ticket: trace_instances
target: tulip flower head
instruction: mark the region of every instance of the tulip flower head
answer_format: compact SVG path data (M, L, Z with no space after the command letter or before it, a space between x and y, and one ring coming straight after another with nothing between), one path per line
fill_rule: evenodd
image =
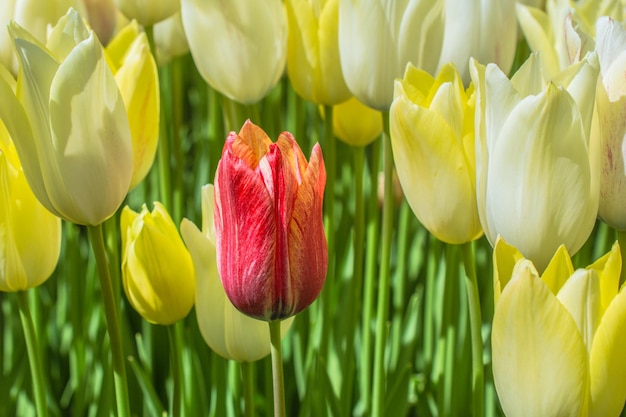
M401 76L408 62L431 73L436 70L440 55L444 29L444 0L340 0L339 13L339 47L341 66L346 84L353 95L366 105L381 111L387 111L393 99L393 81Z
M499 238L494 250L494 265L495 307L492 332L492 348L494 381L503 410L508 417L525 416L578 416L601 417L619 416L626 399L626 359L623 354L626 343L626 291L619 284L622 261L618 243L614 244L610 252L585 269L574 270L571 260L564 246L560 246L541 277L532 262L526 259L514 248Z
M383 128L381 113L363 104L355 97L351 97L347 100L334 106L333 113L333 132L335 136L344 142L352 146L366 146L374 141L381 135ZM320 113L324 119L324 108L320 106Z
M292 134L284 131L274 144L261 128L247 120L239 133L232 132L228 135L215 176L215 224L218 270L226 293L233 304L244 314L267 321L282 319L295 315L313 302L322 289L327 270L328 256L322 216L322 205L326 176L320 144L314 146L308 163Z
M574 253L582 247L594 227L597 215L599 195L599 154L596 143L590 139L598 64L593 54L568 69L561 77L544 84L538 55L533 54L516 73L510 81L494 63L485 67L473 61L470 69L476 92L476 114L475 121L476 143L477 201L480 220L484 231L490 242L494 245L498 234L515 246L542 271L557 248L564 243L570 253Z
M149 322L165 325L171 324L185 317L193 306L195 291L195 279L192 259L182 241L177 229L165 208L156 201L152 213L144 206L139 214L128 207L123 208L121 219L122 255L122 275L124 287L128 299L137 312Z
M626 230L626 127L624 123L626 116L626 83L624 79L624 72L626 68L626 29L618 22L605 16L597 21L597 39L596 48L600 62L601 74L601 81L598 85L596 100L599 123L601 146L602 167L601 172L599 217L612 227L621 231Z
M193 59L199 72L210 86L229 98L243 104L253 104L264 98L276 84L284 72L287 53L287 19L285 9L281 0L250 1L246 0L181 0L182 21Z
M58 216L80 225L98 225L115 213L128 191L132 173L132 149L131 134L125 106L114 77L106 62L103 49L94 33L88 30L76 11L70 10L51 31L47 44L43 45L16 23L11 23L10 28L21 64L16 95L0 76L0 115L13 139L27 179L35 195L46 208Z
M413 211L424 226L439 239L448 243L460 244L476 239L482 235L476 199L476 186L474 132L474 108L471 88L466 91L459 73L451 63L443 67L436 79L426 72L408 64L403 80L396 80L396 94L390 110L390 126L391 140L397 173L405 195Z
M287 56L287 71L292 84L297 93L305 99L321 105L334 105L344 101L351 96L342 74L339 56L338 29L339 0L287 0L286 7L289 24L288 51Z
M196 291L195 308L199 329L207 345L218 354L228 359L247 362L257 361L270 354L270 335L267 323L247 316L235 308L226 295L218 274L216 253L214 223L214 187L206 184L202 189L202 232L190 221L184 218L180 227L182 236L192 256L196 278ZM281 322L281 335L285 335L293 323L293 317Z
M150 26L171 16L175 13L180 10L180 0L115 0L116 5L123 14L130 19L136 19L141 25Z

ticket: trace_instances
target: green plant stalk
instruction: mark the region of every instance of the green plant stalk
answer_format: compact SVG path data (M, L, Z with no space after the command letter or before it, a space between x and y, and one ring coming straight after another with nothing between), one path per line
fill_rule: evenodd
M622 268L620 278L620 287L626 280L626 231L619 231L618 229L617 234L618 241L620 248L620 252L622 259Z
M407 202L405 200L400 209L398 224L397 241L397 258L396 256L397 267L395 275L394 288L392 328L391 338L392 342L391 361L392 366L396 366L400 353L404 328L402 326L404 315L404 311L407 305L407 261L409 242L409 233L410 219L413 214Z
M38 337L29 306L28 293L25 291L20 291L16 293L17 297L19 312L25 338L31 374L35 403L38 417L47 417L48 413L45 383L43 373L43 369L40 354Z
M105 315L112 353L112 359L118 417L130 417L130 410L128 394L128 388L119 322L117 308L113 291L102 233L102 224L94 226L87 226L90 242L96 259Z
M471 343L472 359L472 381L473 403L473 416L484 416L484 368L482 358L483 350L481 308L477 280L473 244L472 242L468 242L462 245L462 253L465 270L465 279L467 291L470 320Z
M354 364L355 347L357 340L355 336L356 330L356 324L361 307L361 295L363 288L365 213L363 189L363 179L365 155L364 147L352 147L354 166L354 197L355 205L354 209L353 256L353 274L351 282L351 295L348 299L348 318L349 322L346 333L346 350L343 362L343 374L344 380L342 384L341 397L343 401L343 411L346 416L351 414L350 409L352 401L354 374L355 362Z
M274 320L269 322L271 346L271 353L274 401L274 417L286 417L283 367L282 358L281 333L280 320Z
M385 111L383 115L383 126L384 130L383 141L384 198L383 205L382 244L378 292L377 317L374 364L372 417L383 417L385 404L385 351L387 339L387 322L389 313L390 295L390 260L393 230L393 214L394 206L392 184L393 160L389 130L389 112Z
M183 82L182 78L184 73L181 60L178 58L171 63L171 72L170 76L171 88L171 102L173 145L174 169L173 192L173 217L175 224L179 224L183 216L184 194L184 189L183 174L185 163L185 158L183 150L183 143L181 135L182 117L182 110L184 107L182 102L183 90Z
M255 393L254 374L254 362L241 362L240 365L242 382L243 384L244 410L244 417L255 417L255 412L254 397Z
M330 316L331 298L335 285L336 268L335 197L336 163L336 142L333 130L333 106L324 106L324 162L326 170L327 180L325 190L324 207L326 215L326 222L325 227L327 239L328 257L328 269L325 284L320 298L322 305L320 310L321 316L319 320L321 327L319 349L319 354L323 358L328 358L328 342L329 340L327 327L331 324Z
M372 342L373 336L370 327L374 314L374 297L376 286L378 251L379 215L377 189L381 141L378 140L371 145L370 185L369 183L370 192L368 204L366 262L365 285L362 325L362 348L360 360L360 385L362 411L362 415L368 415L371 408L372 384Z
M181 360L182 356L182 342L177 331L176 327L181 325L180 321L167 327L168 338L169 340L170 354L171 372L173 380L173 390L171 407L172 413L172 417L180 417L182 414L182 400L183 384Z

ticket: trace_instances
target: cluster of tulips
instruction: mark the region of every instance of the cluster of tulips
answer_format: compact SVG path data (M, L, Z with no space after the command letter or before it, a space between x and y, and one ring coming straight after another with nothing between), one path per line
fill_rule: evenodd
M485 415L485 370L490 371L502 412L508 416L619 416L626 401L626 268L622 264L622 248L626 248L626 26L626 5L617 0L548 0L544 2L424 0L170 0L153 2L134 0L4 0L0 16L0 108L0 291L16 293L28 351L34 406L39 417L49 415L48 391L28 291L45 283L65 255L62 222L86 228L96 263L109 343L117 416L130 417L139 406L129 396L126 347L120 324L127 303L150 324L168 326L173 386L169 409L173 416L192 415L182 400L180 326L194 308L198 329L209 348L226 359L248 363L272 356L274 415L308 415L285 399L282 342L300 313L320 299L322 312L333 299L323 288L339 281L343 252L339 250L337 182L339 177L336 136L354 152L354 207L344 211L352 214L350 279L351 295L377 301L377 314L364 317L360 332L354 323L359 313L345 312L352 333L341 337L360 340L374 352L361 353L357 342L345 343L351 367L368 363L358 407L350 400L356 388L335 388L347 395L345 415L384 416L390 401L388 330L396 235L404 232L394 221L399 197L405 199L421 226L442 243L462 246L467 303L472 376L468 388L472 398L462 415ZM175 101L180 91L163 93L164 68L190 53L197 74L223 99L223 135L217 126L207 126L220 137L209 151L220 159L205 178L196 179L207 167L186 166ZM274 143L257 106L285 84L321 116L322 144L282 129ZM587 243L600 223L615 230L618 242L590 265L576 270L572 257ZM303 108L286 108L280 97L272 112L283 112L300 134L307 135L318 128L303 126ZM371 195L382 226L379 236L366 234L364 195ZM477 273L474 242L485 238L493 249L489 265ZM186 217L185 202L201 205L202 228ZM187 196L176 186L190 177L203 185ZM372 258L376 280L363 289L363 270ZM381 175L380 201L376 201L378 181L363 182L365 159L374 179ZM245 416L254 415L254 399L245 397ZM493 298L479 293L485 281L493 286ZM483 320L486 302L493 306L493 318ZM324 364L327 347L319 347L319 362ZM115 291L119 274L125 297ZM320 406L331 415L341 406ZM366 243L376 254L365 259Z

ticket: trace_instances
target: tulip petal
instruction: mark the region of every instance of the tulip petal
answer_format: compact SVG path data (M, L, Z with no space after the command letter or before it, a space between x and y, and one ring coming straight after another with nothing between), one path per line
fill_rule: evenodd
M493 370L495 385L505 414L509 417L524 416L582 416L587 404L589 384L587 351L572 317L536 274L532 272L529 261L523 260L518 263L515 276L504 289L494 312L492 336Z
M316 144L313 148L308 166L301 184L298 188L293 208L292 216L289 226L289 265L292 282L292 293L294 298L292 314L296 314L309 305L317 298L323 286L326 277L328 260L328 252L323 222L322 207L326 175L320 145Z
M267 305L274 291L271 287L272 282L269 277L273 277L276 239L277 234L273 199L259 174L227 149L220 160L215 177L215 198L216 204L215 221L218 268L222 282L231 302L240 310L254 317L263 318L267 311L271 311L271 304Z
M542 279L551 292L556 295L558 293L569 278L574 272L574 268L569 254L565 245L560 245L542 275Z
M590 354L590 383L591 399L589 409L589 417L616 416L620 414L626 400L626 357L623 352L626 345L626 291L621 291L612 301L606 310L595 335Z
M268 150L272 142L263 129L248 120L246 120L238 135L231 131L226 140L231 142L230 148L232 153L239 158L252 169L256 169L259 163Z
M79 224L91 225L98 224L112 215L121 203L128 190L132 173L132 145L125 107L114 79L106 64L101 47L92 31L89 38L75 47L59 68L50 88L50 122L53 138L49 145L50 157L55 158L54 169L46 173L52 179L47 185L53 203L59 212L66 214L69 220ZM103 178L103 173L109 174L109 178Z
M519 260L524 259L523 255L513 246L508 244L501 236L498 236L493 251L494 286L494 305L498 304L500 295L512 277L515 266Z
M590 351L594 336L596 330L600 321L601 316L600 291L600 285L597 273L593 270L579 269L570 277L558 293L557 297L569 312L576 324L586 347Z
M45 187L44 179L40 167L38 149L36 137L24 108L13 92L11 86L0 76L0 117L4 122L8 131L10 136L13 138L16 149L21 156L22 166L31 188L41 203L51 212L57 214L52 204L49 200Z
M595 270L600 278L601 304L603 313L605 311L618 293L620 278L622 267L622 261L619 243L615 242L612 246L611 251L586 268Z
M542 56L542 65L544 69L544 73L550 78L559 71L560 63L554 47L554 33L548 16L543 10L518 3L516 6L516 10L518 21L526 39L532 51L540 51Z

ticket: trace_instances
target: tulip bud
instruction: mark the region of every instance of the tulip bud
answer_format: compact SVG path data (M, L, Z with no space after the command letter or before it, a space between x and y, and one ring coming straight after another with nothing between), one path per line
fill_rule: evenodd
M391 140L398 177L411 208L422 224L439 239L447 243L460 244L474 240L482 235L476 199L474 108L471 89L466 91L458 72L451 63L443 67L436 79L429 74L408 64L403 80L396 80L395 98L390 110L390 126Z
M180 11L158 23L154 27L154 38L156 49L157 61L159 65L165 64L175 57L181 56L189 52L189 47L182 23L182 15Z
M246 316L234 307L228 298L220 281L217 266L213 212L214 208L214 189L212 185L205 185L202 189L202 232L188 219L183 219L180 229L184 240L192 256L196 278L196 291L195 308L199 329L207 345L214 351L225 358L240 361L251 362L261 359L270 353L270 339L269 328L265 322ZM281 335L285 335L293 323L293 317L281 322Z
M499 239L494 250L494 270L498 271L497 279L494 283L496 301L492 331L492 350L494 383L504 412L508 417L525 416L586 416L595 417L618 416L622 410L626 396L626 362L623 351L626 341L626 292L619 285L622 262L618 243L614 244L610 252L585 269L574 270L570 257L564 246L559 247L543 274L539 274L531 261L523 258L518 250Z
M285 10L281 0L250 1L246 0L230 0L226 2L219 0L181 0L183 24L193 59L199 72L209 85L230 99L245 104L253 104L262 99L276 84L283 73L286 60L287 36L287 20Z
M0 279L0 291L20 291L35 287L46 281L55 269L59 258L61 243L61 221L41 205L32 192L27 182L21 167L15 150L4 125L0 121L0 231Z
M344 142L352 146L365 146L371 143L381 135L383 127L382 124L382 117L380 112L369 107L360 102L356 97L352 97L347 100L333 107L333 132L335 136ZM320 111L324 119L323 107L321 107Z
M16 96L4 79L0 78L0 115L13 139L27 179L35 195L46 208L58 216L80 225L98 225L115 213L128 191L132 173L132 145L129 125L123 99L105 59L102 47L93 32L88 31L77 12L71 9L53 29L45 47L15 22L9 26L22 64L19 75L20 95Z
M128 299L137 312L149 322L165 325L171 324L185 317L193 306L195 291L195 280L192 259L184 245L172 220L164 207L155 201L153 211L149 212L144 204L141 213L136 213L127 206L123 209L121 218L122 254L122 276L125 291Z
M167 18L180 10L180 0L160 0L156 1L148 0L115 0L115 2L120 11L128 18L137 20L142 26L151 26Z
M133 21L118 33L105 50L109 65L114 75L125 105L131 131L133 158L133 173L129 189L133 188L143 180L152 166L156 154L159 135L160 100L159 91L159 82L156 62L151 52L147 37L139 28L137 22Z
M292 84L297 93L305 99L321 105L334 105L344 101L351 96L343 78L339 57L338 26L339 0L314 1L308 0L287 0L286 6L289 23L289 29L287 63L287 71Z
M320 144L314 146L308 163L291 133L283 132L274 144L261 128L247 121L239 133L232 132L228 135L215 176L215 223L218 269L226 293L233 304L245 314L267 321L282 319L295 315L312 303L321 291L327 271L328 254L322 215L322 205L326 176Z

